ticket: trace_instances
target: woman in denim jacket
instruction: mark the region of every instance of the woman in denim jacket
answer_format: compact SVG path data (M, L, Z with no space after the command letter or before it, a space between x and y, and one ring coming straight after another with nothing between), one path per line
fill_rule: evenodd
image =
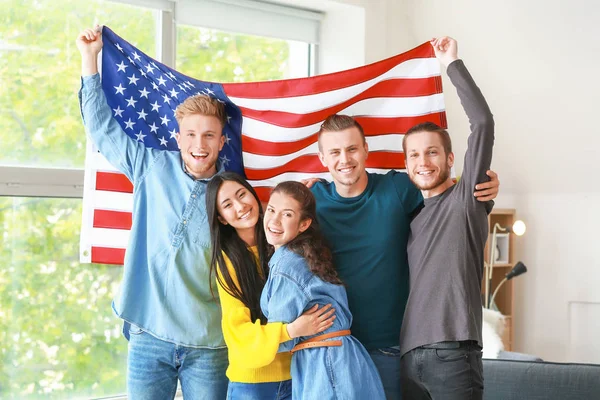
M261 296L260 304L263 312L269 321L293 321L307 309L317 304L331 303L336 310L336 318L332 327L317 336L296 338L280 345L280 351L292 351L292 366L291 373L293 384L293 400L336 399L385 399L383 387L375 366L366 350L359 341L350 335L352 316L348 307L346 291L333 266L331 253L324 243L317 224L315 199L309 189L299 182L282 182L274 189L265 212L264 225L267 240L276 250L269 262L269 275Z

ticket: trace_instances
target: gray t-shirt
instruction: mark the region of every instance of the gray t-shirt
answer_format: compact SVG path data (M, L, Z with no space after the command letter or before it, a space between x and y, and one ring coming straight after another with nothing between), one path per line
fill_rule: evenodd
M463 174L458 182L441 194L424 200L423 207L412 221L408 245L408 254L410 274L410 292L402 327L400 345L402 354L420 346L445 341L476 340L482 347L482 311L481 288L484 258L483 253L488 231L487 211L491 204L477 201L473 194L476 183L487 181L485 172L490 168L494 138L494 120L485 99L461 60L451 62L447 70L448 76L455 87L470 122L471 132L465 157Z

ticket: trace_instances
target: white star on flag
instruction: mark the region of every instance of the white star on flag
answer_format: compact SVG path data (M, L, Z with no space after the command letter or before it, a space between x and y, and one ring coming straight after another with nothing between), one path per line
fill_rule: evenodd
M224 167L226 167L230 161L227 157L227 156L224 155L224 156L220 158L221 162Z
M127 106L128 107L130 106L135 108L135 104L137 101L136 99L135 101L132 95L129 99L126 99L127 103L128 103Z
M127 64L126 66L122 60L120 64L116 64L118 68L118 71L117 72L121 71L126 72Z
M165 113L164 117L159 118L162 120L161 124L168 125L168 123L170 120L170 118L169 120L167 116Z
M158 130L158 125L157 127L153 121L152 125L149 126L150 130L152 133L156 133Z
M177 132L175 128L171 131L169 131L170 135L170 138L176 138Z
M121 85L123 84L119 84L118 88L117 86L113 87L116 89L116 93L114 94L119 94L124 95L125 88Z
M145 121L147 114L148 116L148 114L144 112L146 111L143 109L139 112L137 112L138 116L138 119L144 119Z
M132 84L133 84L137 86L137 81L140 79L136 77L135 73L130 77L128 77L130 86Z
M167 144L167 140L163 137L160 137L159 140L160 141L160 145L164 145L166 148Z
M158 114L158 110L160 106L158 103L158 101L153 102L155 103L150 103L151 107L152 105L152 110L150 111L156 111Z
M138 141L143 142L143 138L147 136L146 135L145 136L141 130L136 136Z
M126 129L132 129L133 131L133 125L136 123L132 121L130 117L125 123L126 125Z
M143 90L139 90L141 98L142 97L148 98L148 95L151 93L145 89L147 88L145 87L144 86Z
M117 116L122 117L122 114L124 110L120 109L120 106L117 106L117 108L112 110L115 112L115 117Z
M166 81L161 75L158 79L158 83L161 85L166 86Z

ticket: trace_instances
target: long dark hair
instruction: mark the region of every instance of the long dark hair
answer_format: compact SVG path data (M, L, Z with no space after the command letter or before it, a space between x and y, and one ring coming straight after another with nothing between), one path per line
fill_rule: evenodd
M254 189L249 185L247 181L237 174L232 172L224 172L213 177L207 186L206 197L206 204L208 220L210 225L210 232L212 248L212 254L210 266L210 282L215 274L218 282L228 294L241 301L250 310L252 322L259 318L262 324L266 324L267 320L260 309L260 298L262 290L265 284L268 272L268 245L262 225L263 211L260 201ZM259 219L254 229L258 253L258 266L253 253L238 235L235 229L229 225L224 225L218 220L217 201L218 190L225 181L232 181L238 183L248 190L257 201L259 210ZM239 283L237 286L228 270L222 253L225 253L231 262ZM218 267L220 275L216 273Z
M316 275L323 280L331 283L340 285L343 284L339 277L333 265L332 254L323 237L318 224L316 212L316 201L312 193L305 185L298 182L290 181L286 181L278 184L273 190L272 194L277 193L281 193L289 196L296 200L301 206L300 222L306 219L311 219L312 221L309 227L286 245L289 249L305 258L312 273Z

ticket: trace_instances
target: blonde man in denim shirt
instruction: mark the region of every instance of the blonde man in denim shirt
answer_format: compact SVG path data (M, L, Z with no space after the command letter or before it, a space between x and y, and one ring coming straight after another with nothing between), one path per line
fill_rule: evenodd
M206 221L205 194L207 181L217 173L218 154L224 144L223 128L226 122L225 109L217 100L204 96L192 96L178 107L176 117L180 130L176 137L181 153L151 149L127 136L112 115L101 87L97 66L97 57L102 48L102 39L99 30L86 29L77 37L76 44L82 56L82 87L79 95L84 123L100 152L134 184L134 210L130 241L127 250L121 291L113 303L114 312L124 320L124 332L129 341L127 382L129 399L173 399L179 379L185 399L225 399L228 382L225 373L228 364L227 353L221 330L221 313L219 304L212 299L209 276L210 248L209 228Z

